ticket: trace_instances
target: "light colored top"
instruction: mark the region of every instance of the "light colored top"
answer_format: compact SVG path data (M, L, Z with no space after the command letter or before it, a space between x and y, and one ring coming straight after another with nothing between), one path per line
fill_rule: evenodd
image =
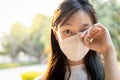
M80 64L80 65L71 66L71 75L69 80L88 80L88 77L86 69L84 64ZM69 72L67 70L66 75L67 78L69 73Z
M71 70L71 75L69 80L89 80L88 77L86 69L84 64L79 64L81 65L70 66ZM42 76L44 75L38 77L34 80L42 80ZM66 73L66 79L68 76L69 72L67 70Z

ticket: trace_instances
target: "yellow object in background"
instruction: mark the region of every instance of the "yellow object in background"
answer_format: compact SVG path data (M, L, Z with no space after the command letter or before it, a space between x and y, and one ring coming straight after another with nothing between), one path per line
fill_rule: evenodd
M29 72L23 73L21 74L22 80L34 80L36 77L41 75L42 73L34 71Z

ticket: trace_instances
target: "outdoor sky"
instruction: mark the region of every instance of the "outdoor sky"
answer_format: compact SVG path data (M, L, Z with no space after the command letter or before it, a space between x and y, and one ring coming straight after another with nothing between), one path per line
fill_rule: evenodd
M10 29L11 28L13 23L17 22L21 22L23 24L27 27L30 27L31 23L33 19L37 13L42 13L48 16L52 16L53 13L56 8L61 0L0 0L0 37L3 32L9 33ZM107 1L109 0L105 0ZM119 1L120 1L120 0L117 0Z
M25 24L26 27L29 27L30 26L33 19L36 15L38 13L42 13L48 16L52 16L53 13L58 4L61 0L0 0L0 34L1 36L1 33L6 32L7 34L10 30L10 27L11 29L13 23L18 22L22 22L20 23Z

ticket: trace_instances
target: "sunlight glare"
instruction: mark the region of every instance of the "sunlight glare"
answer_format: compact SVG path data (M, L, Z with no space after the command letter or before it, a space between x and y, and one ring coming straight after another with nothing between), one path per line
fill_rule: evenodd
M41 13L49 17L53 14L54 11L58 4L61 0L0 0L0 13L1 11L0 16L0 35L3 32L9 33L10 29L11 28L13 23L18 22L22 23L23 24L27 27L30 27L32 23L32 21L37 14L40 13Z

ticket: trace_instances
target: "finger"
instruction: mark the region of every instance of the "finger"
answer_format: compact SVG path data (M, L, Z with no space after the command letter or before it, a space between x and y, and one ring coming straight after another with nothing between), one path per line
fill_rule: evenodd
M95 25L94 23L94 26L100 28L101 30L102 31L103 31L107 28L105 26L100 23L96 23Z
M101 31L101 29L97 27L93 26L89 32L88 31L89 35L88 38L92 38L97 32Z
M99 30L97 31L96 32L92 37L95 38L93 39L104 36L106 31L106 29L102 24L98 23L94 25L96 30Z
M96 32L93 36L94 39L99 38L103 36L105 36L105 31L100 31Z
M90 47L91 43L92 44L93 39L94 38L90 39L86 37L85 37L83 41L86 46L89 47Z
M89 47L91 44L93 40L93 38L89 38L88 35L90 33L87 32L84 36L83 41L85 45Z
M98 32L100 36L100 33L99 33L101 30L101 28L97 27L94 25L89 31L88 33L90 34L86 37L86 39L89 43L90 45L92 43L95 38L96 34L98 35Z

